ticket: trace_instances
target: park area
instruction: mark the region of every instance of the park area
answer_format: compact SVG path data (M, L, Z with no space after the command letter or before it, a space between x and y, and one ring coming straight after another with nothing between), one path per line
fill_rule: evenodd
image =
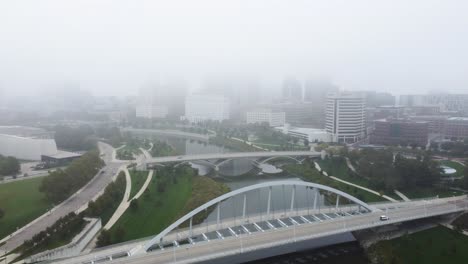
M452 264L467 263L468 257L468 238L462 234L442 226L433 228L387 241L382 241L370 247L370 255L379 259L378 263L391 264L409 263L414 264L437 263Z
M130 207L110 230L111 242L116 243L149 236L154 235L160 232L180 217L206 202L227 192L228 188L221 184L209 178L201 176L195 176L193 169L182 166L177 173L172 176L170 170L163 171L164 169L156 171L147 189L141 197L133 203Z
M39 192L39 187L43 178L39 177L30 179L29 179L0 184L0 209L4 211L4 216L0 218L0 239L1 239L13 232L18 228L20 228L27 224L46 212L47 210L52 208L52 204L47 201L44 193Z

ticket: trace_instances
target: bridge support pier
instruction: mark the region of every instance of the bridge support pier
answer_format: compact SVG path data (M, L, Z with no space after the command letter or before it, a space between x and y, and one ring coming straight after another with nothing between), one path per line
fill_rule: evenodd
M317 204L318 195L318 191L317 188L312 189L314 190L314 199L313 210L316 210Z
M247 199L246 194L244 194L243 201L243 220L245 220L246 215L246 211Z
M335 209L338 209L339 205L340 196L338 194L336 200L336 205Z
M291 201L290 210L292 213L294 209L295 196L296 190L296 185L293 185L291 197Z
M217 206L217 229L219 229L220 221L220 204L218 201Z
M193 235L192 225L192 221L193 217L190 218L189 227L189 236L192 237Z
M268 194L267 209L267 217L271 216L270 215L271 198L272 187L269 187Z

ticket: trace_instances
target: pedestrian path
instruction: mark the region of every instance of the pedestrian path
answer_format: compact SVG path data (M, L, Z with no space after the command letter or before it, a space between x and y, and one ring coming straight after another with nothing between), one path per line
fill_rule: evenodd
M109 220L104 227L104 229L109 230L117 221L123 214L129 206L130 204L129 198L131 190L131 177L129 172L127 168L124 168L124 172L126 177L126 187L123 199L117 209Z
M323 172L324 175L334 180L360 189L371 193L379 196L383 197L383 198L392 202L398 202L398 201L386 195L383 195L381 196L379 192L378 192L362 186L349 182L333 176L328 176L328 174L324 171L322 171L318 163L316 162L314 162L315 166L316 169Z
M394 190L395 194L396 194L405 201L411 201L407 196L397 190Z
M152 170L150 170L148 174L147 178L145 182L138 192L132 199L138 199L142 195L149 185L152 179L154 171Z

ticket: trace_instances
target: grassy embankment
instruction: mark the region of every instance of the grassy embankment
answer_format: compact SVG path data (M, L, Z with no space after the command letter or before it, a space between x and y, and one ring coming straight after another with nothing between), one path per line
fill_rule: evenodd
M316 161L318 163L322 170L326 171L329 176L332 176L357 185L374 190L373 186L369 180L349 171L345 159L330 159L322 160L320 159ZM402 199L392 192L386 192L385 194L395 199L400 200L398 199ZM378 189L374 191L379 191Z
M218 137L213 137L209 139L209 143L212 144L226 148L233 150L233 151L246 152L263 151L250 145L244 142L228 138L217 136Z
M377 202L386 201L385 199L379 196L357 188L331 179L323 175L318 171L315 168L313 164L305 161L302 165L296 164L285 165L283 168L285 171L303 179L303 180L324 185L340 190L349 194L365 202Z
M36 218L45 213L48 209L52 208L52 203L46 200L44 193L39 192L39 186L41 185L42 177L29 179L3 184L0 184L0 208L4 211L5 215L0 220L0 239L8 235L17 229L27 224Z
M138 199L138 209L129 208L110 231L111 231L114 243L140 238L157 234L181 216L200 205L218 196L227 191L227 188L223 185L208 178L200 176L194 176L195 174L191 168L187 167L183 173L178 173L175 179L165 180L160 179L169 175L162 175L156 171L150 184L144 195ZM163 192L160 185L165 185Z
M467 263L468 257L468 237L447 228L440 226L434 228L398 238L386 241L379 242L370 247L368 252L371 259L379 259L376 263L389 264L400 264L407 263L416 264L437 263L452 264Z
M346 161L341 159L328 159L326 160L318 160L317 162L323 170L327 172L329 176L330 175L355 184L371 189L373 189L372 183L367 179L354 174L350 174L346 164ZM455 191L444 188L435 186L431 187L420 187L413 189L403 189L399 190L409 198L412 199L424 198L437 196L442 197L448 197L455 196L464 194L461 192ZM387 191L385 194L397 200L401 200L401 198L394 193Z
M438 162L442 165L452 168L456 170L456 173L449 175L446 176L460 177L463 177L464 175L465 166L457 162L449 160L441 160Z

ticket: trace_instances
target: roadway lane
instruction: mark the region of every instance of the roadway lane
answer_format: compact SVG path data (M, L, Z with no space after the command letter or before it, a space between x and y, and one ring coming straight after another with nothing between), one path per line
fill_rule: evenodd
M305 151L274 151L270 152L260 151L258 152L243 152L221 153L205 154L191 155L175 156L161 157L149 159L145 160L147 164L152 164L172 162L181 162L188 161L205 160L230 159L241 158L254 158L271 157L294 156L311 156L318 157L321 155L320 152Z
M138 255L128 258L116 259L110 263L133 263L137 264L178 262L179 263L189 263L234 254L238 254L242 251L247 251L289 243L299 240L317 237L367 228L371 225L375 226L388 224L391 222L379 221L380 212L368 214L310 224L297 225L293 227L285 228L263 232L256 232L251 235L244 235L237 237L230 237L223 240L219 240L208 242L202 242L189 246L182 246L175 249L160 250L143 255ZM388 213L391 221L397 221L412 217L425 217L426 214L433 214L446 212L455 209L465 209L468 205L467 201L465 200L459 202L429 203L412 207L398 209Z
M5 250L10 251L21 245L25 240L29 240L36 234L44 230L53 224L60 218L72 212L76 211L85 205L104 189L112 180L114 175L118 172L119 168L125 163L117 163L111 161L113 149L110 145L99 142L99 146L101 153L105 153L102 157L106 163L106 165L103 169L104 173L98 173L81 191L59 205L50 212L42 216L34 221L28 226L8 239L4 245L0 247L0 253Z

